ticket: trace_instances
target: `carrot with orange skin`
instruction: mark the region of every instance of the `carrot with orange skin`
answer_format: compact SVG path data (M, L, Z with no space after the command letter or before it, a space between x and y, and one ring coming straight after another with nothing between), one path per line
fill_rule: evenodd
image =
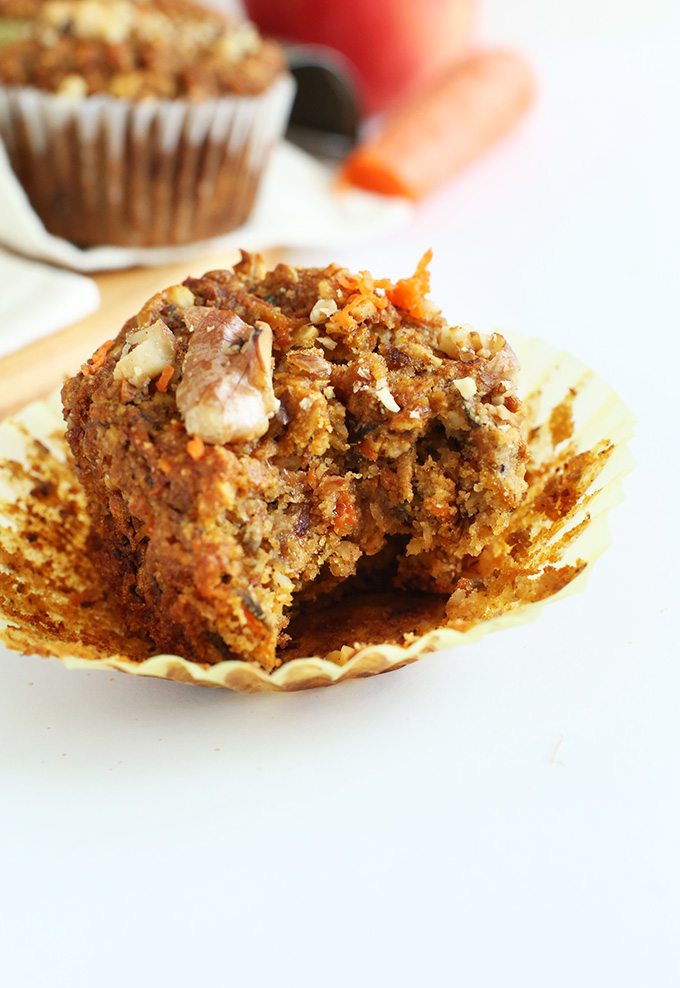
M341 177L352 184L379 193L405 196L413 200L419 200L464 168L512 129L530 105L533 94L533 79L527 66L517 55L500 49L473 56L441 77L392 116L378 135L353 152L345 162Z

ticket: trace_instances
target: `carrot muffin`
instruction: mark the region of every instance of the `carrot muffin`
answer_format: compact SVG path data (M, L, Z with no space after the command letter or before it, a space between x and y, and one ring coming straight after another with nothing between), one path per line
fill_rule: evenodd
M148 636L154 648L205 663L240 657L271 669L285 659L286 627L299 604L369 581L451 595L465 561L479 554L523 498L526 451L513 379L518 366L514 354L501 335L482 336L466 326L451 326L428 299L427 254L412 277L393 284L335 266L300 270L282 264L267 274L258 259L245 254L233 270L214 271L159 292L62 389L68 438L90 504L93 546L109 586L118 595L131 633Z
M280 46L260 38L252 23L232 21L192 0L0 0L0 135L7 145L10 161L33 206L50 232L79 244L156 245L183 243L215 236L241 225L249 214L270 149L285 127L294 89Z

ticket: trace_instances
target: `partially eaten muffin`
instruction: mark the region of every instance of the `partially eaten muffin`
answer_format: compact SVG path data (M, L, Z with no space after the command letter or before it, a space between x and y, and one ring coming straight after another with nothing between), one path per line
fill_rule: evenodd
M213 271L160 292L63 387L67 435L90 506L93 550L132 634L147 636L153 648L207 664L238 657L271 669L285 660L286 626L301 604L359 586L389 585L451 595L464 567L504 526L523 496L526 453L515 386L517 360L502 335L482 336L467 326L450 326L428 298L427 254L413 277L394 283L334 266L298 270L283 264L266 273L259 259L245 254L233 270Z

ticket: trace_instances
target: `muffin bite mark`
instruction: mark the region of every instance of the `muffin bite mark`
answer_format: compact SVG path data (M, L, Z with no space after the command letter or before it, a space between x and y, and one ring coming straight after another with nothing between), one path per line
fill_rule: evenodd
M246 254L233 271L211 272L182 286L194 304L181 308L161 292L124 328L96 374L74 378L63 388L69 440L88 497L102 565L120 591L130 629L147 632L157 647L203 662L218 662L227 655L245 658L271 669L281 662L285 629L298 604L337 593L364 580L444 594L453 593L465 559L479 554L523 497L525 452L511 380L517 363L502 337L483 337L468 328L450 327L426 297L426 263L416 273L417 283L396 296L403 309L389 299L394 286L332 265L324 269L291 269L283 264L267 274ZM141 377L133 400L123 400L116 369L131 336L160 322L175 338L174 372L163 390ZM212 370L225 381L239 360L234 386L211 394L208 404L218 411L192 425L182 395L191 390L191 349L206 320L231 330L219 337ZM232 430L239 419L238 387L257 396L262 414L255 431L243 414L240 432L208 434L217 416ZM271 344L256 354L258 339Z

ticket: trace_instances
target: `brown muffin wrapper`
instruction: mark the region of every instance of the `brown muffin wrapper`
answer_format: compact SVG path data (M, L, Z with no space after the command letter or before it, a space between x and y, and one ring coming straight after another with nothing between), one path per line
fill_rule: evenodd
M486 634L535 619L545 603L582 590L590 568L609 543L607 514L623 497L622 480L634 465L626 444L632 433L633 416L614 391L575 358L536 340L523 340L507 335L520 358L530 452L529 493L504 532L472 567L470 578L449 598L409 600L381 593L333 608L333 622L325 619L321 602L318 615L310 615L298 643L298 651L309 645L307 657L293 658L269 674L253 663L231 659L209 667L175 655L148 655L144 643L131 641L103 595L86 549L87 523L84 498L67 458L59 398L32 404L15 418L0 425L0 640L17 651L61 658L68 667L100 668L246 692L300 690L395 670L431 652L476 642Z
M249 216L270 151L285 129L295 88L291 76L284 74L259 96L229 96L196 104L180 101L125 101L106 96L66 98L28 88L0 88L0 135L6 144L10 162L34 209L49 232L79 245L160 246L190 243L220 235L241 226Z

